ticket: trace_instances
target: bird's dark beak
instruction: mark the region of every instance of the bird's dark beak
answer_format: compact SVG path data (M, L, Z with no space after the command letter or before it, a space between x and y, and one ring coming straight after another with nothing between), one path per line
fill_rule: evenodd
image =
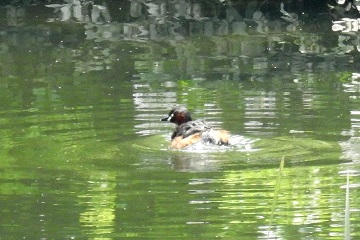
M168 117L166 117L159 120L161 121L169 121L170 119L169 115Z

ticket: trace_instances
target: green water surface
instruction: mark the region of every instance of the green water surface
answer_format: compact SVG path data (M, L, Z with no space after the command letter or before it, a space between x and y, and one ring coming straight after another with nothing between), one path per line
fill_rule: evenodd
M254 23L224 19L190 21L180 17L174 22L141 14L139 2L123 1L129 12L123 21L113 21L103 12L81 20L76 15L76 5L39 5L10 6L0 9L7 16L1 18L0 75L0 239L216 239L356 239L360 237L359 192L358 178L360 149L359 132L360 127L359 74L356 68L357 53L350 40L339 43L342 38L329 30L322 32L301 30L290 32L286 30L286 22L281 22L282 29L272 32L256 32ZM195 119L203 118L215 127L229 130L236 143L231 146L207 146L201 149L175 150L167 148L174 125L158 121L176 104L187 105ZM231 29L248 23L248 32L235 34ZM227 34L219 33L225 23L232 27ZM73 18L62 20L70 9L75 9ZM190 29L187 35L176 24L184 24ZM92 10L97 11L112 8L105 5ZM282 158L285 166L279 169ZM95 23L96 15L102 21Z

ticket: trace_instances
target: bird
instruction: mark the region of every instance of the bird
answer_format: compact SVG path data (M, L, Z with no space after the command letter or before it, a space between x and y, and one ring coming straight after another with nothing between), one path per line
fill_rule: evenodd
M165 118L160 119L160 121L167 121L176 124L176 127L174 131L171 136L171 142L170 147L176 149L183 149L196 143L201 142L206 144L225 145L229 145L230 132L223 130L216 130L210 125L203 120L192 120L190 113L186 107L182 106L174 106Z

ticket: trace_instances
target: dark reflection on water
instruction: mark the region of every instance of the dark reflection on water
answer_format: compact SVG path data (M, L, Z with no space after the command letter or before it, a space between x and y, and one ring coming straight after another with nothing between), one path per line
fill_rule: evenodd
M88 239L155 238L210 239L218 237L233 239L341 239L360 236L358 182L360 147L359 137L360 121L358 57L356 24L346 18L336 22L316 20L316 26L301 21L298 9L285 5L273 16L248 5L195 1L164 2L110 1L100 6L90 1L65 4L7 6L0 9L7 17L1 19L0 78L0 239ZM231 146L201 146L182 151L167 149L174 125L158 121L176 104L187 105L195 119L204 119L216 127L230 130L235 143ZM280 179L279 164L285 158L285 166ZM346 30L342 32L331 32L331 27ZM346 173L350 174L348 185Z

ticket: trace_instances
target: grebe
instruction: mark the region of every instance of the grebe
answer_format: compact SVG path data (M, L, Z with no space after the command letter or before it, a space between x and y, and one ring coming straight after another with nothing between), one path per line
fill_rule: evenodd
M196 143L200 141L204 143L209 143L219 145L228 145L230 136L229 132L225 130L216 130L211 126L202 120L197 120L193 121L189 112L186 107L180 106L175 106L169 113L167 117L161 119L161 121L168 121L176 124L177 126L171 137L171 148L182 149L186 147Z

